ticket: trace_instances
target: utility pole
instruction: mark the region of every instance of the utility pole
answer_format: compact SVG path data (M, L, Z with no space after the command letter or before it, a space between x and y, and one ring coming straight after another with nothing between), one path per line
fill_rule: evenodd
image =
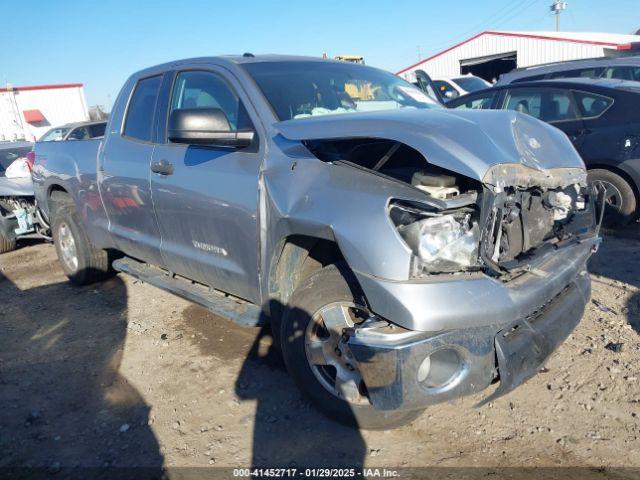
M549 7L553 15L555 15L555 30L559 32L559 20L561 12L567 8L567 3L560 0L555 0L553 4Z
M419 44L417 47L418 57L418 61L421 61L422 59L421 47Z

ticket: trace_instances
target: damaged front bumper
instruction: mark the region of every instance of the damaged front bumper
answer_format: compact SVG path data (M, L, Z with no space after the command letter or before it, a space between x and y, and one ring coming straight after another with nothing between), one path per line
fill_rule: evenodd
M507 283L488 278L444 281L448 288L441 290L443 283L396 283L396 294L402 290L397 288L404 284L412 299L419 299L418 306L404 303L415 316L409 318L411 324L424 328L377 327L354 329L348 339L348 345L362 375L372 404L380 410L403 410L416 409L482 391L498 378L501 384L483 403L506 393L533 376L548 357L579 323L590 296L590 280L586 268L586 261L599 242L598 236L587 241L565 247L537 266L535 270ZM433 290L444 296L431 303ZM389 302L390 297L386 296L376 301ZM400 295L394 299L402 303L404 298ZM429 325L440 328L425 331Z

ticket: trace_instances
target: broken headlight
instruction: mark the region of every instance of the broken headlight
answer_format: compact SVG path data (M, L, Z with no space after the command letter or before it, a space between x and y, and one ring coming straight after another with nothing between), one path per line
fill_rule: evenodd
M455 272L467 270L478 265L480 231L477 223L473 219L472 211L465 209L449 213L442 213L427 211L422 211L417 207L394 203L391 208L391 216L401 237L414 253L413 277L421 274Z

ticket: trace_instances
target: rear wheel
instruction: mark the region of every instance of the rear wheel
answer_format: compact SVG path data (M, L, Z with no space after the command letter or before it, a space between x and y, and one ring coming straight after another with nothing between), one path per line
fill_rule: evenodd
M96 248L90 241L83 227L75 208L72 204L63 204L56 209L55 216L51 226L54 243L60 264L72 284L79 285L86 285L103 279L112 274L109 263L109 257L107 251Z
M16 247L16 237L10 238L0 231L0 254L8 252L14 250ZM11 213L12 207L7 203L1 200L0 201L0 221L0 226L4 226L4 229L8 228L5 217Z
M11 239L5 236L1 233L0 234L0 254L8 252L14 250L16 247L16 240L15 238Z
M366 429L380 430L393 428L409 423L420 415L423 411L377 411L370 402L363 379L342 335L343 330L365 320L369 315L363 296L352 274L346 269L338 265L330 265L311 275L294 291L282 319L281 340L283 355L289 372L298 386L319 410L328 416L343 423Z
M606 227L615 227L624 226L634 219L636 214L637 200L632 186L621 176L608 170L602 169L593 169L588 172L588 178L590 182L601 182L605 189L605 214L603 222Z

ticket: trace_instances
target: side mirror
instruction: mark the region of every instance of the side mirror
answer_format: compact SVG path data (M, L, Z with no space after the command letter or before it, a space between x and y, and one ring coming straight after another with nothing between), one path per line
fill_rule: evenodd
M233 131L223 111L218 108L184 108L175 110L170 115L168 125L168 138L170 142L175 143L218 146L241 148L249 146L254 138L254 131Z
M448 99L454 99L458 97L459 95L458 91L450 90L445 92L445 97Z

